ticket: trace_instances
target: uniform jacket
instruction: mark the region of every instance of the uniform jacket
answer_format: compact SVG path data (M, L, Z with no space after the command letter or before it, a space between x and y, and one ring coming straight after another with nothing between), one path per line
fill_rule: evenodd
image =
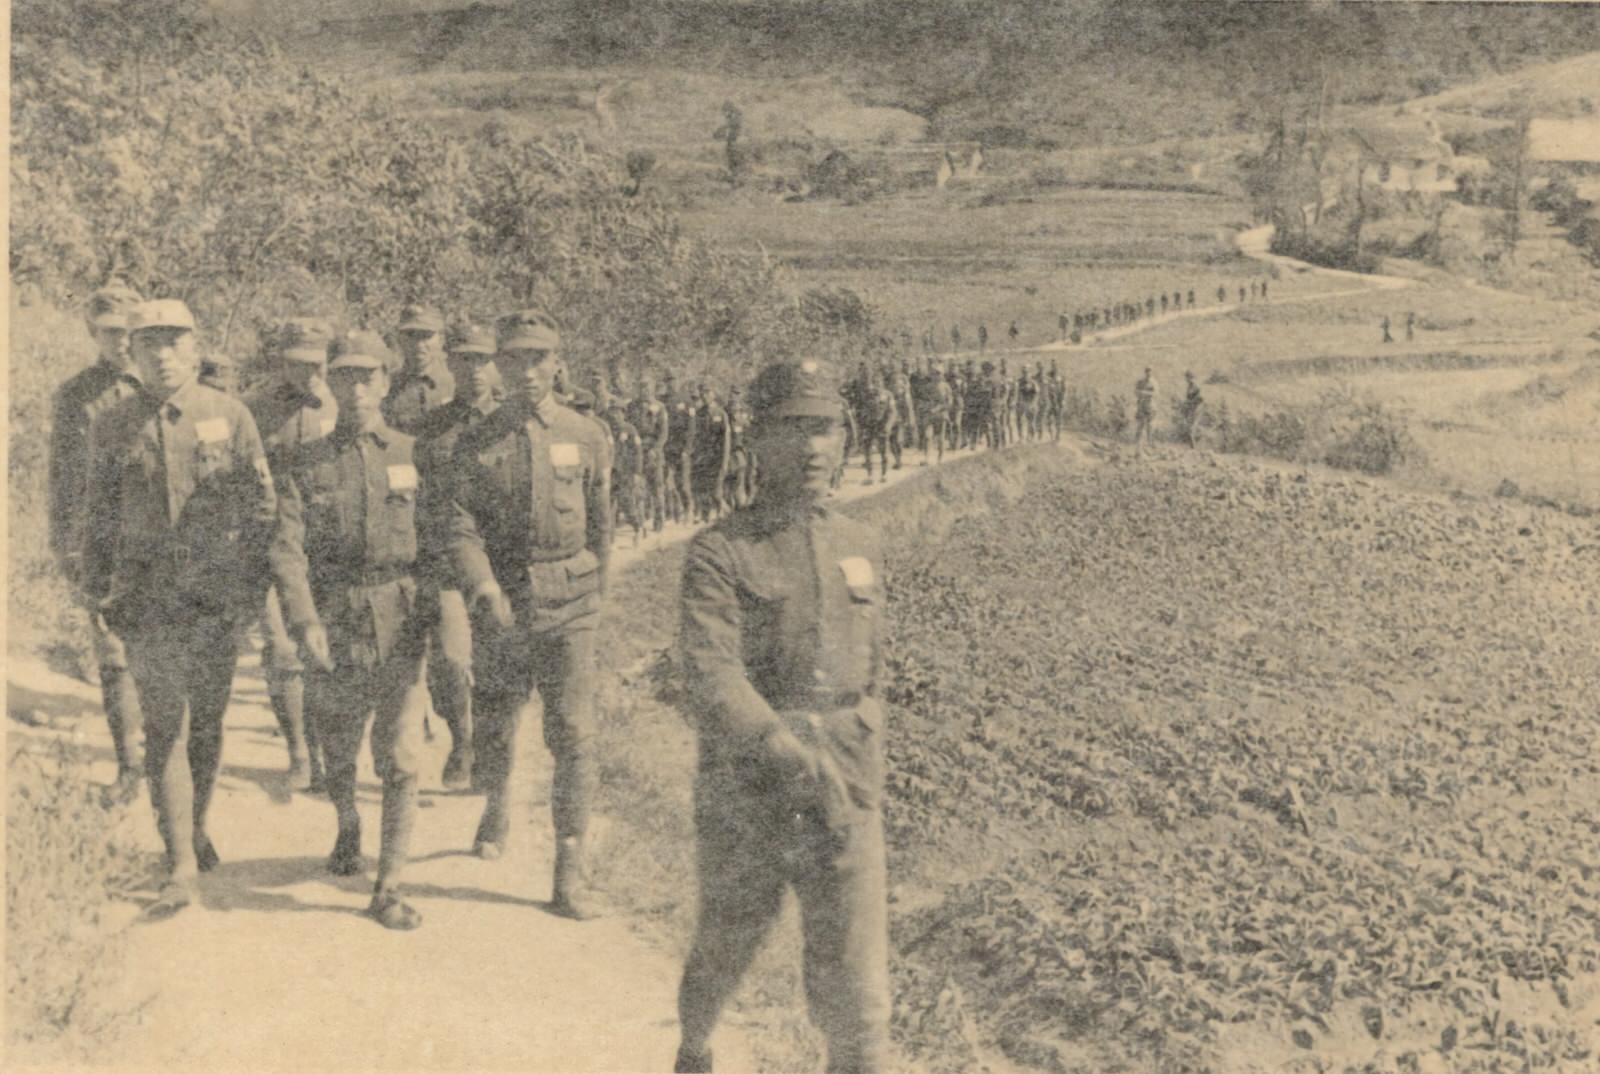
M647 400L635 399L628 404L626 413L627 419L638 431L643 447L647 452L663 450L668 437L669 423L669 410L658 398Z
M761 739L781 725L816 745L837 764L856 807L874 806L881 788L882 707L876 696L883 665L884 591L879 543L875 530L820 506L795 509L758 500L698 534L690 544L682 576L680 650L694 708L690 718L700 737L703 760L738 763L759 754Z
M48 459L49 533L50 547L68 580L75 585L81 584L81 562L90 479L90 428L100 414L139 392L139 382L131 372L118 370L99 360L66 381L55 393Z
M448 552L462 590L470 594L493 581L512 598L514 608L525 598L534 614L533 628L560 625L566 616L584 613L595 602L586 600L603 589L611 539L610 492L611 455L607 441L593 421L547 398L536 407L514 399L460 436L453 459Z
M216 613L240 610L265 568L265 552L272 535L276 512L275 495L264 449L249 410L238 400L191 380L162 403L144 392L122 399L99 416L91 429L91 478L85 514L95 523L85 527L83 550L84 589L113 617L178 603Z
M668 431L665 447L669 463L693 452L695 427L695 404L684 395L672 395L662 401L668 416Z
M706 470L724 469L728 466L731 455L731 423L726 410L719 404L703 404L695 411L694 455L697 466Z
M492 396L480 403L457 398L428 412L414 430L415 440L414 457L420 480L417 509L418 571L421 577L446 588L452 588L455 581L447 550L451 513L448 485L455 448L464 432L479 423L498 408L500 401Z
M384 418L393 429L414 435L427 412L444 405L453 399L455 392L454 380L442 362L437 362L422 371L415 373L403 370L395 376L383 406Z
M404 646L416 647L416 585L413 575L417 553L416 519L420 486L412 437L381 425L365 432L342 426L326 438L288 450L280 459L276 476L279 511L269 559L288 622L299 630L320 621L327 630L337 663L371 668L379 665Z

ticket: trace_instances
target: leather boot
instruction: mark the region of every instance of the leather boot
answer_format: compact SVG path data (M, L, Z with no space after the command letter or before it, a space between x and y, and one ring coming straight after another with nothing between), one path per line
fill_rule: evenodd
M709 1048L698 1050L689 1050L686 1046L680 1045L674 1063L674 1074L710 1074L713 1070L713 1056Z
M312 772L309 754L304 706L304 679L298 672L269 675L269 694L279 726L285 737L289 755L288 784L292 791L308 791L312 784Z
M558 840L553 886L552 909L556 914L575 920L592 920L606 915L608 908L588 887L584 867L584 847L580 837L565 837Z

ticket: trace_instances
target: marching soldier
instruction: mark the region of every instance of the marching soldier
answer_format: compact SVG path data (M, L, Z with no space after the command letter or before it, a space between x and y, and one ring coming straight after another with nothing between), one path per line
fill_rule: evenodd
M1194 289L1190 289L1187 293L1187 307L1191 309L1195 308L1196 304L1196 297Z
M1057 363L1053 361L1048 375L1046 387L1046 397L1049 401L1048 416L1048 424L1053 441L1059 443L1063 431L1065 403L1065 385Z
M645 525L644 502L645 498L644 455L638 432L633 425L624 419L616 427L613 443L612 491L614 520L627 522L634 530L634 547L638 546L643 536Z
M753 491L754 465L748 445L749 415L743 403L739 389L735 387L730 390L728 409L730 440L730 461L725 487L724 504L730 508L746 506Z
M889 379L890 389L894 397L898 418L893 446L896 458L896 469L901 468L901 450L910 450L916 447L921 416L914 397L909 361L903 359L900 368L891 374Z
M656 395L654 376L647 371L639 376L637 397L628 404L626 411L627 421L638 431L646 508L654 532L661 532L667 511L667 481L665 471L665 450L669 432L669 410Z
M674 374L669 370L665 376L665 404L668 414L668 433L665 448L668 511L674 522L690 522L693 516L692 472L695 420L695 408L693 398L679 392Z
M393 378L384 406L384 418L391 428L410 434L418 427L426 413L449 402L454 397L455 387L445 362L444 322L439 310L427 305L409 305L402 310L398 334L402 362L400 370Z
M898 447L895 437L898 415L893 395L874 373L869 380L866 399L860 418L865 445L866 463L866 484L872 484L872 453L875 446L878 450L881 462L881 482L887 482L888 460L892 444L898 453Z
M551 381L561 340L546 315L530 309L502 321L497 359L509 391L507 403L458 442L451 485L453 495L450 552L465 592L488 628L479 635L474 703L483 747L478 758L479 782L488 797L473 847L478 856L493 860L503 853L509 829L508 796L519 714L536 693L542 702L545 743L555 757L551 805L557 844L552 903L558 913L582 920L602 911L587 889L584 871L584 843L597 774L593 745L597 677L595 637L610 548L610 451L593 426L551 398Z
M1217 300L1219 304L1227 302L1226 301L1227 294L1225 285L1219 285L1217 292Z
M1406 318L1406 338L1407 342L1413 342L1416 322L1416 316L1414 312L1408 311Z
M707 383L701 386L701 402L694 415L692 482L695 516L698 521L710 522L723 513L726 507L723 490L731 462L731 427L727 413L721 405L714 388Z
M885 853L882 820L884 709L878 697L884 630L882 566L877 532L826 509L827 475L842 449L838 396L817 362L770 365L752 384L757 450L767 463L756 502L694 538L682 576L680 645L694 708L687 714L698 736L695 802L700 914L678 993L681 1036L675 1071L711 1071L710 1038L723 1008L781 910L785 889L794 888L802 909L806 991L810 1015L827 1040L828 1071L874 1073L888 1065L890 1007Z
M91 295L87 323L98 352L95 363L67 380L55 393L49 451L49 542L62 574L88 610L104 712L110 728L118 769L116 780L106 792L107 803L127 803L137 794L144 767L140 703L122 638L113 631L84 588L83 547L92 518L87 512L90 486L90 430L98 416L141 391L138 379L130 365L128 317L141 298L125 285L114 284Z
M295 318L280 327L274 349L276 377L245 399L263 441L269 464L275 473L286 455L333 432L338 407L325 381L327 356L335 335L331 324L319 318ZM266 643L264 661L269 699L289 753L288 779L291 790L307 791L323 783L323 763L314 728L305 721L304 670L298 643L289 635L278 591L269 580L262 601L262 628Z
M1156 388L1151 369L1147 366L1140 380L1136 382L1135 389L1136 402L1134 439L1137 453L1142 455L1143 449L1150 444L1153 419Z
M926 363L926 368L919 378L916 405L923 418L919 432L920 446L924 453L923 465L928 465L929 459L936 451L938 461L942 462L948 429L949 413L952 400L950 387L931 356Z
M1185 371L1186 392L1181 411L1182 431L1186 444L1192 448L1196 446L1200 412L1203 404L1202 392L1192 371Z
M328 790L337 814L337 836L328 864L335 875L354 875L362 870L360 818L356 808L356 761L370 716L373 763L383 785L380 855L370 915L390 929L415 929L422 917L403 897L400 885L415 822L424 709L423 669L428 642L417 577L419 476L412 437L388 427L381 412L389 387L382 341L372 332L357 332L336 341L329 368L330 386L340 407L337 425L331 436L296 448L282 459L277 475L278 525L270 557L290 627L301 640L312 663L307 675L308 707L326 754Z
M198 383L199 357L192 314L181 300L140 303L130 314L129 329L142 391L116 402L96 419L91 431L91 473L83 538L83 586L114 634L124 639L144 718L146 770L170 876L146 914L157 919L182 911L195 897L199 872L216 867L219 858L206 830L206 818L220 762L222 727L237 657L235 626L248 596L239 580L261 576L277 510L268 465L253 419L243 403Z
M1382 342L1386 343L1390 343L1394 342L1391 332L1391 319L1386 313L1382 318L1380 327L1382 331Z
M450 731L451 744L440 782L447 791L469 788L475 756L472 714L472 627L464 598L455 579L446 550L451 508L447 487L454 448L464 433L482 422L498 408L504 389L493 359L497 348L492 331L483 325L460 325L446 335L446 364L456 394L450 402L427 412L415 428L414 462L420 478L417 512L417 583L421 626L430 636L427 667L430 702Z

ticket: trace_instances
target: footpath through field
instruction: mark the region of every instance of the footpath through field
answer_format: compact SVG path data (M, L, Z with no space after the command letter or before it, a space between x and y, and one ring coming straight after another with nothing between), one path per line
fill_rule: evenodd
M258 657L247 652L236 680L211 828L224 864L202 879L202 903L163 923L143 923L138 904L115 905L107 927L127 930L126 1007L144 1006L113 1059L119 1064L170 1070L431 1068L605 1071L668 1070L675 1048L677 963L633 934L625 917L577 924L546 912L553 852L547 823L549 762L536 730L523 730L519 768L536 776L521 780L519 810L531 817L500 862L484 862L468 853L483 799L436 789L449 739L442 727L423 770L425 785L407 890L426 921L416 933L390 933L364 917L371 879L332 877L323 865L334 834L333 810L325 798L285 792L286 755L269 706ZM90 751L92 777L108 784L116 771L96 688L14 653L7 670L11 746L44 750L63 733ZM619 572L659 549L687 540L695 528L678 524L633 546L631 534L620 537L613 561ZM369 867L375 860L381 791L364 749L359 794ZM923 471L920 453L910 453L905 467L868 486L854 465L836 499L851 502ZM131 837L159 851L150 803L143 797L116 817ZM719 1067L750 1068L736 1024L718 1035ZM596 823L597 854L605 855L606 823Z

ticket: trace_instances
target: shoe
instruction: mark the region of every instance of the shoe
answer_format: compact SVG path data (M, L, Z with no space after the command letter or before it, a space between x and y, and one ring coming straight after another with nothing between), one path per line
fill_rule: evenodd
M194 849L199 871L203 873L215 870L220 864L220 858L208 834L196 832L194 839Z
M464 791L472 785L472 770L474 759L473 750L469 747L459 747L451 750L444 767L441 779L442 784L447 791Z
M502 814L495 814L486 810L475 835L473 853L481 859L491 861L498 860L503 856L507 843L509 828L509 820Z
M329 856L328 867L330 872L338 876L356 875L362 872L364 867L360 847L360 829L340 829L335 846Z
M115 781L102 790L102 805L108 810L131 804L139 795L143 775L135 770L125 770L119 773Z
M674 1074L710 1074L713 1070L713 1059L712 1052L708 1049L701 1051L690 1051L680 1046L674 1062Z
M149 921L160 921L172 917L186 908L198 897L197 880L190 878L185 880L171 879L162 887L155 901L144 909L144 918Z
M386 928L403 931L414 930L422 925L422 914L396 894L375 894L366 913Z
M592 920L609 915L609 908L587 886L584 876L584 849L580 838L568 837L558 841L551 909L557 915L579 921Z

